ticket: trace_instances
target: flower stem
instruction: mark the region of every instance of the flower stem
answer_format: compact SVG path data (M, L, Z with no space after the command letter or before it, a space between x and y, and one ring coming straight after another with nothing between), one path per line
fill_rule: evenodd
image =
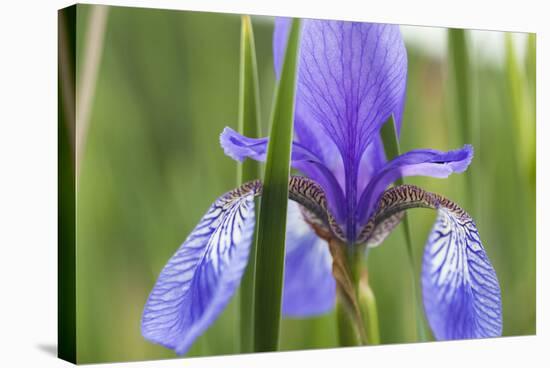
M333 259L333 273L337 286L337 317L339 340L341 346L354 346L367 344L367 333L365 329L365 325L358 300L358 295L361 264L361 254L353 247L345 245L337 240L332 238L328 239L330 251Z
M350 312L346 306L344 300L338 296L336 307L337 320L338 334L339 345L344 347L347 346L358 346L362 345L361 341L353 322L350 316Z
M363 319L367 323L365 327L369 344L374 345L380 344L380 339L378 317L376 299L372 289L369 286L366 271L360 282L359 289L359 302Z

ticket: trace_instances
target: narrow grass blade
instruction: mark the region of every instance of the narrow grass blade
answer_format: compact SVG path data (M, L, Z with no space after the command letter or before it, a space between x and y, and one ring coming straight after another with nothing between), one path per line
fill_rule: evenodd
M514 42L510 33L506 33L505 37L506 57L506 68L508 87L508 93L510 97L510 106L518 143L516 149L520 165L520 169L534 184L534 173L530 165L534 160L535 151L533 143L535 130L534 121L534 117L529 116L530 111L528 97L527 80L524 72L517 57Z
M462 139L464 141L469 141L472 135L470 123L470 82L469 77L470 73L469 58L466 42L466 38L465 31L461 29L449 29L448 33L449 53L451 70L455 92L456 112L460 124Z
M290 167L291 144L293 134L294 100L296 85L297 59L299 45L300 23L299 19L294 19L290 29L287 47L280 79L275 92L275 98L271 118L271 124L264 180L263 194L261 199L257 238L257 252L254 294L254 351L272 351L278 348L284 265L286 221Z
M78 76L76 102L76 155L77 185L87 138L97 79L102 57L105 34L107 26L109 7L104 5L92 5L85 36L83 55L83 61L79 71L77 70Z
M531 32L528 36L527 51L526 63L527 69L527 76L530 88L530 96L534 103L535 98L536 86L536 34Z
M405 212L402 222L409 262L413 276L412 279L412 286L414 297L414 303L417 339L420 341L427 341L427 337L422 311L421 301L419 289L417 285L416 274L416 264L412 245L412 241L407 213ZM381 135L387 159L390 160L400 155L400 150L398 138L393 114L384 125L381 130ZM395 181L397 185L403 185L404 181L402 177Z
M258 76L254 38L251 20L249 16L243 16L241 23L241 48L240 71L239 112L239 132L246 136L255 138L260 136L260 105ZM241 283L240 296L240 351L244 353L252 352L254 310L253 306L254 300L254 278L256 259L256 249L254 243L251 248L249 262ZM242 164L238 164L238 185L260 178L260 167L258 162L254 160L245 160Z
M470 59L465 30L461 29L449 29L448 36L449 65L453 91L452 92L454 103L455 122L461 140L460 144L469 143L474 143L474 129L472 117L472 107L471 92L472 94ZM475 215L476 211L473 207L478 202L474 197L475 193L474 186L476 174L475 164L469 168L466 178L467 194L466 198L469 211Z
M530 32L528 39L526 62L526 70L528 86L528 95L530 106L528 110L530 121L530 127L532 134L530 135L532 151L531 161L529 164L530 173L529 174L531 181L531 185L533 192L536 191L536 141L535 137L536 127L536 56L536 34Z

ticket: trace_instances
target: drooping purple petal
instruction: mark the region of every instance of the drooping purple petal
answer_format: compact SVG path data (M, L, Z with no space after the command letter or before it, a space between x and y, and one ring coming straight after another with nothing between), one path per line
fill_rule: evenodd
M189 236L164 267L146 303L142 317L142 334L146 339L174 350L179 354L185 354L196 338L204 332L223 310L238 286L246 266L255 225L254 208L254 196L258 188L250 186L244 190L240 189L227 193L216 200Z
M473 154L473 147L470 145L465 145L462 149L444 152L428 149L423 149L410 151L395 158L384 165L375 175L366 187L361 195L357 211L358 221L359 225L364 225L373 213L380 197L386 188L392 183L400 177L413 176L427 176L439 178L445 178L454 173L460 173L466 170L472 160Z
M493 337L500 336L502 332L501 293L496 274L484 250L475 224L469 216L459 216L445 208L439 208L437 219L427 242L423 259L422 280L423 298L426 315L435 337L439 340Z
M415 208L433 208L439 213L428 239L423 257L422 276L423 298L426 315L435 336L438 340L473 338L499 336L502 330L501 303L501 294L496 274L481 243L480 236L473 220L469 214L452 201L438 194L428 192L414 185L400 185L386 190L379 202L376 212L361 232L365 243L375 245L389 234L403 216L405 211Z
M327 242L317 236L303 218L299 206L296 202L289 201L287 219L285 268L282 312L287 317L308 317L329 312L334 306L336 294L336 288L335 281L332 275L332 259Z

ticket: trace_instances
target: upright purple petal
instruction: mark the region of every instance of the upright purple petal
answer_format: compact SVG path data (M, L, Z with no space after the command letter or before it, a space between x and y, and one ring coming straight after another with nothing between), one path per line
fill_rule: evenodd
M406 91L407 57L405 48L398 26L393 25L305 19L303 24L297 93L297 113L305 124L313 124L324 129L336 142L349 145L343 151L347 152L354 147L365 147L372 138L372 133L377 131L392 113L395 113L399 132ZM286 18L276 18L273 45L275 70L278 77L285 50L290 20Z
M387 162L383 143L379 135L367 146L360 163L357 186L358 193L362 193L368 184Z
M164 267L146 303L142 317L142 334L146 339L174 350L179 354L185 354L196 338L210 326L225 307L238 286L246 266L255 225L254 208L254 196L258 188L252 186L244 190L240 189L228 193L216 200L189 236Z
M273 38L273 61L275 69L275 73L278 80L281 70L287 43L289 30L291 23L291 18L277 17L275 20L275 24Z
M500 336L502 332L501 295L499 284L494 270L481 243L480 236L472 219L468 215L457 216L455 212L441 207L438 211L438 216L428 240L423 258L422 279L423 298L426 315L435 337L439 340L493 337Z
M396 180L401 177L412 176L427 176L439 178L445 178L454 173L460 173L466 170L472 160L473 154L473 147L470 145L465 145L462 149L444 152L429 149L413 150L399 156L388 162L376 173L362 193L357 210L358 224L363 226L373 213L380 197L386 188Z
M375 140L382 125L392 113L396 115L399 130L405 95L407 68L406 50L398 26L391 25L319 20L304 20L300 52L296 104L296 131L299 124L306 124L313 131L321 131L332 141L342 159L345 182L343 189L346 201L345 206L346 230L348 238L354 238L355 216L359 190L358 185L361 164L369 164L368 157L363 161L363 155L369 144ZM279 67L285 49L288 20L277 20L274 35L274 58L276 71ZM308 145L299 136L298 141Z
M348 72L350 77L364 76L368 79L367 73L376 73L381 69L385 69L385 74L381 78L392 77L393 72L395 78L404 78L392 93L397 101L391 109L395 116L398 132L400 131L402 114L406 95L406 88L405 84L407 64L406 51L400 35L397 34L395 39L386 40L390 33L399 33L398 26L380 24L358 23L342 21L334 21L303 19L303 39L311 36L305 33L316 33L315 27L310 23L325 24L330 28L332 23L332 29L328 31L334 36L334 42L324 42L324 36L315 35L309 39L316 40L323 39L323 50L319 54L327 50L335 56L327 62L322 61L327 75L333 74L332 69L341 68L341 72L337 76L344 80L345 67L352 67ZM277 78L279 77L287 41L291 18L277 17L275 21L273 40L273 54L275 71ZM371 33L370 28L383 28L390 27L394 29L380 31L377 35L370 37L356 37L352 34L362 34ZM342 64L348 64L343 66L333 66L329 65L334 58L338 58L337 52L342 52ZM353 69L355 63L365 65L359 70ZM346 55L343 49L349 49L349 58L345 60ZM329 51L336 43L340 43L339 47L333 48L334 52ZM390 52L394 54L391 60L381 60L385 58L391 58ZM308 60L307 54L299 60ZM376 57L382 62L376 63ZM382 65L394 62L394 65ZM353 29L353 27L360 27L363 29ZM385 82L377 80L378 84ZM383 39L373 39L374 37ZM358 80L358 84L363 82ZM367 63L363 62L368 59ZM350 29L346 29L349 25Z
M336 294L336 286L332 271L332 259L327 242L317 236L303 218L299 206L296 202L289 201L287 221L285 268L282 312L287 317L309 317L329 312L334 306Z

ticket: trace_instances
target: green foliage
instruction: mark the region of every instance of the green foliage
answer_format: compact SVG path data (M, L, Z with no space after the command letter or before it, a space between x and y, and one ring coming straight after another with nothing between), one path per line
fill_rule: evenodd
M243 16L241 22L241 48L239 98L239 133L249 137L260 137L260 108L259 87L256 54L251 20L249 16ZM251 352L253 339L254 304L254 281L256 257L255 241L250 252L249 262L241 283L240 292L240 330L241 352ZM245 160L242 164L238 164L238 185L261 177L260 164L255 160Z
M294 111L294 99L296 87L296 72L299 47L300 23L299 19L294 19L290 28L287 46L279 82L276 88L274 104L271 117L271 127L268 146L264 179L264 185L259 214L257 238L257 271L255 276L254 295L255 320L254 327L254 351L266 351L277 350L279 343L279 333L284 266L286 219L288 196L288 186L290 171L290 158L293 133Z
M470 62L466 35L466 31L462 29L448 29L448 35L450 66L450 72L452 75L455 91L455 95L456 103L455 102L456 114L461 128L462 138L465 141L471 141L472 134L471 121L471 79Z
M535 132L534 108L530 106L531 102L531 96L535 96L529 89L525 70L521 67L517 57L513 38L511 34L506 34L505 38L506 52L506 68L508 87L510 92L509 99L515 131L518 137L518 144L515 148L518 156L518 160L525 177L528 177L534 185L535 175L534 167L529 167L530 163L534 162L535 152L534 138ZM533 73L533 46L528 44L528 52L527 57L530 59L528 65L528 74ZM534 76L529 76L533 84L535 80Z

